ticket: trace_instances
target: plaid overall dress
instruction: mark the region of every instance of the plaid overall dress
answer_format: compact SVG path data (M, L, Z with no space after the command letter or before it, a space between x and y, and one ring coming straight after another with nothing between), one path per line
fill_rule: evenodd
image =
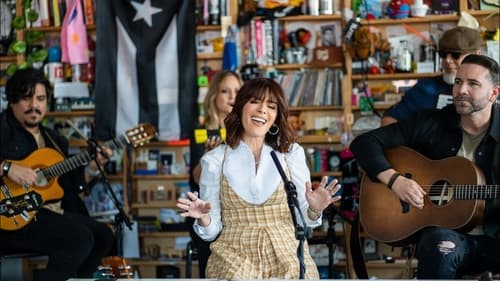
M206 272L207 278L228 279L267 279L271 278L286 279L299 279L299 264L296 252L298 245L284 187L282 182L269 199L259 206L246 202L235 193L228 183L226 178L221 173L221 214L224 226L220 235L211 245L211 254L209 258ZM310 255L307 241L304 245L305 279L319 279L319 274L316 266Z

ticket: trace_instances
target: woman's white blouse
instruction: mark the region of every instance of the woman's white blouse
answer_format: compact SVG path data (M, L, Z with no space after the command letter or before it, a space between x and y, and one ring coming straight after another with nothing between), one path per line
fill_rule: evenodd
M200 198L213 206L210 212L211 220L210 224L205 227L198 224L196 219L193 227L195 231L202 239L209 241L214 240L221 231L223 226L221 218L220 200L221 174L222 162L224 161L223 173L234 192L247 202L258 205L268 200L278 187L282 179L271 156L272 148L267 145L263 146L257 171L255 174L255 161L252 152L245 142L241 141L239 145L234 149L226 145L221 145L205 154L200 161L202 169L200 180ZM284 170L287 164L292 180L296 187L299 204L307 224L313 228L321 224L321 217L314 221L310 220L307 214L308 204L305 197L305 185L310 179L310 172L307 165L304 150L299 144L294 143L289 153L276 153ZM227 146L226 158L224 159L224 152ZM301 223L300 217L297 215L298 222Z

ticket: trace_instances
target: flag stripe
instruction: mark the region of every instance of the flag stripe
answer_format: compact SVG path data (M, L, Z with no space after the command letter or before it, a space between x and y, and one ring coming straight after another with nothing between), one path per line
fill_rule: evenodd
M196 124L197 116L196 100L198 95L196 81L196 62L194 1L170 0L133 1L134 6L128 1L111 0L107 1L96 1L96 18L97 38L96 61L96 83L95 87L96 109L95 117L97 126L95 132L96 139L106 139L123 133L125 129L135 125L130 122L150 122L158 128L160 140L171 139L188 138ZM150 3L155 12L149 17L143 17L145 10L139 11L139 7ZM115 21L122 23L120 28ZM117 35L121 32L128 35ZM125 47L121 44L134 46Z
M158 130L160 139L178 139L180 135L180 124L179 115L177 111L178 99L178 95L173 95L168 93L175 93L179 92L179 73L176 71L168 71L172 69L178 69L178 60L176 54L178 54L177 43L179 39L177 35L177 22L175 16L169 26L165 35L161 40L156 49L155 65L157 66L156 76L157 86L157 101L159 113Z
M117 38L118 42L117 47L117 72L116 81L120 81L117 85L117 92L120 93L117 97L116 120L116 134L119 135L139 123L139 107L137 106L139 103L138 91L137 70L135 63L136 59L135 55L136 49L131 39L128 35L120 21L116 19L117 33Z

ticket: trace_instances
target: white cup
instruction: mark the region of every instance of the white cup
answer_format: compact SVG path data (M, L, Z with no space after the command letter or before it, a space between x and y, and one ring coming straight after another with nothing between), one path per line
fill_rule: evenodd
M51 62L44 65L44 72L47 78L51 84L53 84L57 82L62 82L64 77L63 64L59 62Z

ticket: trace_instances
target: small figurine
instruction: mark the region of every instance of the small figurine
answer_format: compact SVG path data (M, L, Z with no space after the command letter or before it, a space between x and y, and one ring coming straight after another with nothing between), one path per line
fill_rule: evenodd
M391 0L387 8L387 12L389 16L390 17L396 19L401 19L408 18L410 11L410 6L407 0Z

